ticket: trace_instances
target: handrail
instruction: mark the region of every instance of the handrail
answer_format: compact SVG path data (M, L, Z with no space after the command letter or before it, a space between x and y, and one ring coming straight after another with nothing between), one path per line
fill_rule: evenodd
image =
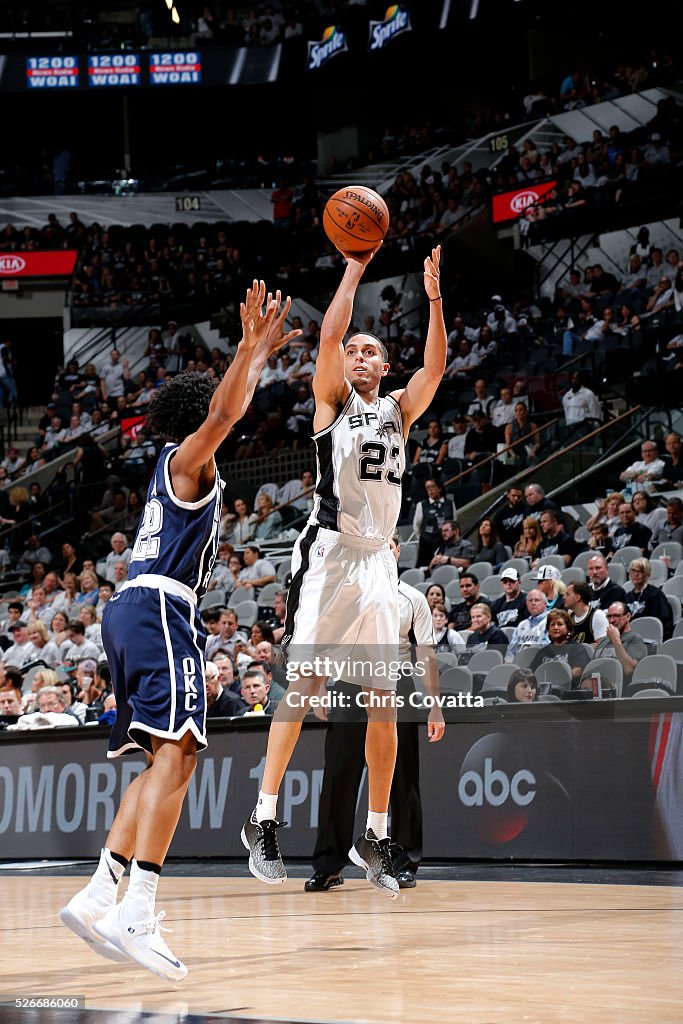
M578 446L599 435L619 421L632 415L643 407L638 405L621 414L614 419L601 425L589 433L582 436L565 448L563 448L536 465L523 470L517 475L517 479L533 474L559 457L564 455Z
M539 470L555 461L558 457L564 457L567 453L588 440L600 434L621 420L631 416L642 407L637 405L609 422L602 424L597 428L573 442L568 446L559 450L535 465L522 470L508 480L506 490L532 475L537 474ZM480 515L464 534L466 536L478 528L481 522L489 515L491 510L501 501L504 494L500 494L492 503L481 516Z
M442 488L454 483L475 470L479 470L483 466L498 458L501 455L513 450L518 445L529 441L533 434L529 434L524 437L519 439L508 446L492 454L485 459L470 466L465 470L442 483ZM560 422L561 417L557 417L537 428L537 432L548 428Z

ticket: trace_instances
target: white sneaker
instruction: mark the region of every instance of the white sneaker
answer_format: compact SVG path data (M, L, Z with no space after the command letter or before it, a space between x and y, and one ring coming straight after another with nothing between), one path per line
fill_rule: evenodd
M147 920L128 925L122 920L122 902L113 907L93 925L98 935L145 968L165 979L173 981L181 981L188 975L188 968L174 956L161 935L162 928L160 923L166 915L164 911Z
M93 951L106 958L116 962L129 962L130 957L104 939L94 931L93 926L96 921L102 918L110 908L109 904L103 904L93 899L90 884L74 895L67 905L59 911L60 920L89 946Z

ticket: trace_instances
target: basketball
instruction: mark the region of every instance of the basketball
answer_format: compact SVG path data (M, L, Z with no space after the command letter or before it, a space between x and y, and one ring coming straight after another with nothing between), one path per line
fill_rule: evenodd
M339 250L359 253L366 252L374 248L384 238L389 226L389 215L387 206L382 197L372 189L362 186L350 186L339 190L327 201L323 216L323 226L328 238Z

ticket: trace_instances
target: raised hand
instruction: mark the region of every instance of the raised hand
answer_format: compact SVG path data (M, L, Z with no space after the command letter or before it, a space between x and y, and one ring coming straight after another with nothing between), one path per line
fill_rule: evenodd
M269 294L268 301L264 314L263 309L266 293L265 282L254 279L252 286L246 293L245 301L240 304L240 315L243 332L243 342L247 348L254 349L262 340L266 338L277 313L277 304Z
M284 333L284 328L292 303L291 297L287 296L280 312L278 313L281 303L281 292L277 290L274 298L276 312L263 343L267 348L267 357L288 344L293 339L304 334L300 328ZM268 298L269 303L271 299L270 292Z
M358 264L364 269L380 249L384 241L380 241L373 249L363 252L353 252L344 250L340 247L336 246L341 255L346 259L347 263L354 263Z
M432 250L431 257L427 257L424 262L424 285L426 293L431 302L441 298L440 277L440 263L441 247L440 245Z

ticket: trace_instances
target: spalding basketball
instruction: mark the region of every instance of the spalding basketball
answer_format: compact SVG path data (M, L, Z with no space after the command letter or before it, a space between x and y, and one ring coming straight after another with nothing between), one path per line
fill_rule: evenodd
M371 189L363 186L351 186L339 190L327 201L323 215L323 227L329 239L335 246L343 251L360 253L373 249L384 238L389 226L389 214L386 204L380 195Z

